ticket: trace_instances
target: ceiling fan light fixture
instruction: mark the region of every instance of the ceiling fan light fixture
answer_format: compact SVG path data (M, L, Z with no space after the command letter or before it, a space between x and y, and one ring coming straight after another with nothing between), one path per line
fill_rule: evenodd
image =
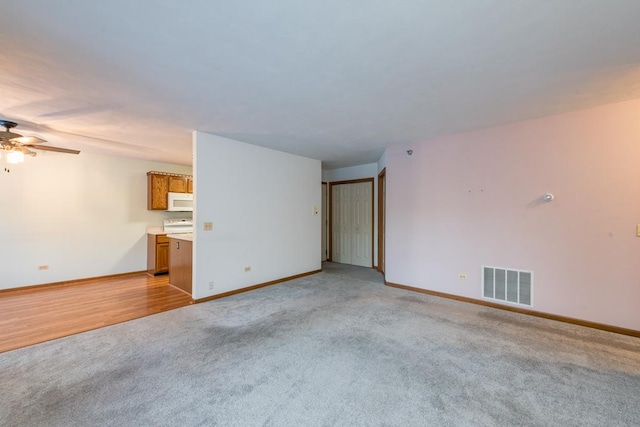
M9 164L16 164L24 162L24 153L20 151L15 151L13 150L6 153L6 162Z
M0 151L5 152L5 163L7 166L25 162L25 156L28 155L33 157L38 154L31 149L74 154L79 154L80 150L75 150L64 148L45 145L40 145L48 141L36 136L24 136L10 131L17 126L16 122L0 119L0 127L4 127L5 131L0 131ZM5 172L10 172L10 167L4 167Z

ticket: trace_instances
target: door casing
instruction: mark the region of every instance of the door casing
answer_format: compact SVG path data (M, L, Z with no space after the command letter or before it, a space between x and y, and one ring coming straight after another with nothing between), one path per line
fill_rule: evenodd
M384 274L385 270L385 236L386 198L386 167L378 174L378 263L377 270Z
M327 208L328 210L327 202L327 198L328 186L326 182L322 182L321 203L321 222L322 220L321 231L322 234L321 239L321 261L326 261L328 258L327 231L328 233L327 220L328 222Z

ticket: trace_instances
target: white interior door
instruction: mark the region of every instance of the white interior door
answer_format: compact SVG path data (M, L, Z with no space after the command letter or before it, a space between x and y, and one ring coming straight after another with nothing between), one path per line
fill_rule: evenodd
M351 201L352 211L351 219L352 223L351 228L351 243L352 251L351 264L368 267L372 267L372 204L373 200L372 195L372 185L368 182L351 184Z
M332 261L341 263L372 267L372 205L373 201L372 186L370 182L359 183L331 185L332 199Z
M335 262L341 262L341 233L340 210L340 197L341 195L339 186L331 186L331 202L332 216L331 214L332 222L331 226L332 240L332 244L331 246L332 250L331 259Z
M338 262L350 264L352 255L351 234L351 195L349 185L339 185L337 187L340 194L338 207L339 227L339 252L340 254Z

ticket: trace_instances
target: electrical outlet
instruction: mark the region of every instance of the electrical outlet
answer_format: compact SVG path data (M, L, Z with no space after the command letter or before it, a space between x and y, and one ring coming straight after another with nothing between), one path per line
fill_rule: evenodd
M251 271L251 267L249 266L248 266L244 268L244 272L246 273Z
M49 269L49 265L39 265L38 268L38 270L47 270Z
M458 279L463 280L467 280L467 274L463 273L459 273L458 275Z
M212 222L204 222L204 230L207 231L211 231L212 229Z
M209 290L213 290L214 288L214 283L215 282L211 281L209 283Z

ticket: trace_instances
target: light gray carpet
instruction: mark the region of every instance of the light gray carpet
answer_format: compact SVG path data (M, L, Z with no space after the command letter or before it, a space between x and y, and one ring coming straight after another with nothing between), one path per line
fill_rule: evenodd
M339 276L343 278L347 278L360 280L383 284L384 284L384 276L376 270L372 268L359 267L346 264L327 262L323 262L322 267L323 271L334 276Z
M640 426L640 343L638 339L385 287L377 275L362 281L372 270L325 265L325 272L297 280L9 352L0 355L0 426L309 426L354 425L515 426Z

